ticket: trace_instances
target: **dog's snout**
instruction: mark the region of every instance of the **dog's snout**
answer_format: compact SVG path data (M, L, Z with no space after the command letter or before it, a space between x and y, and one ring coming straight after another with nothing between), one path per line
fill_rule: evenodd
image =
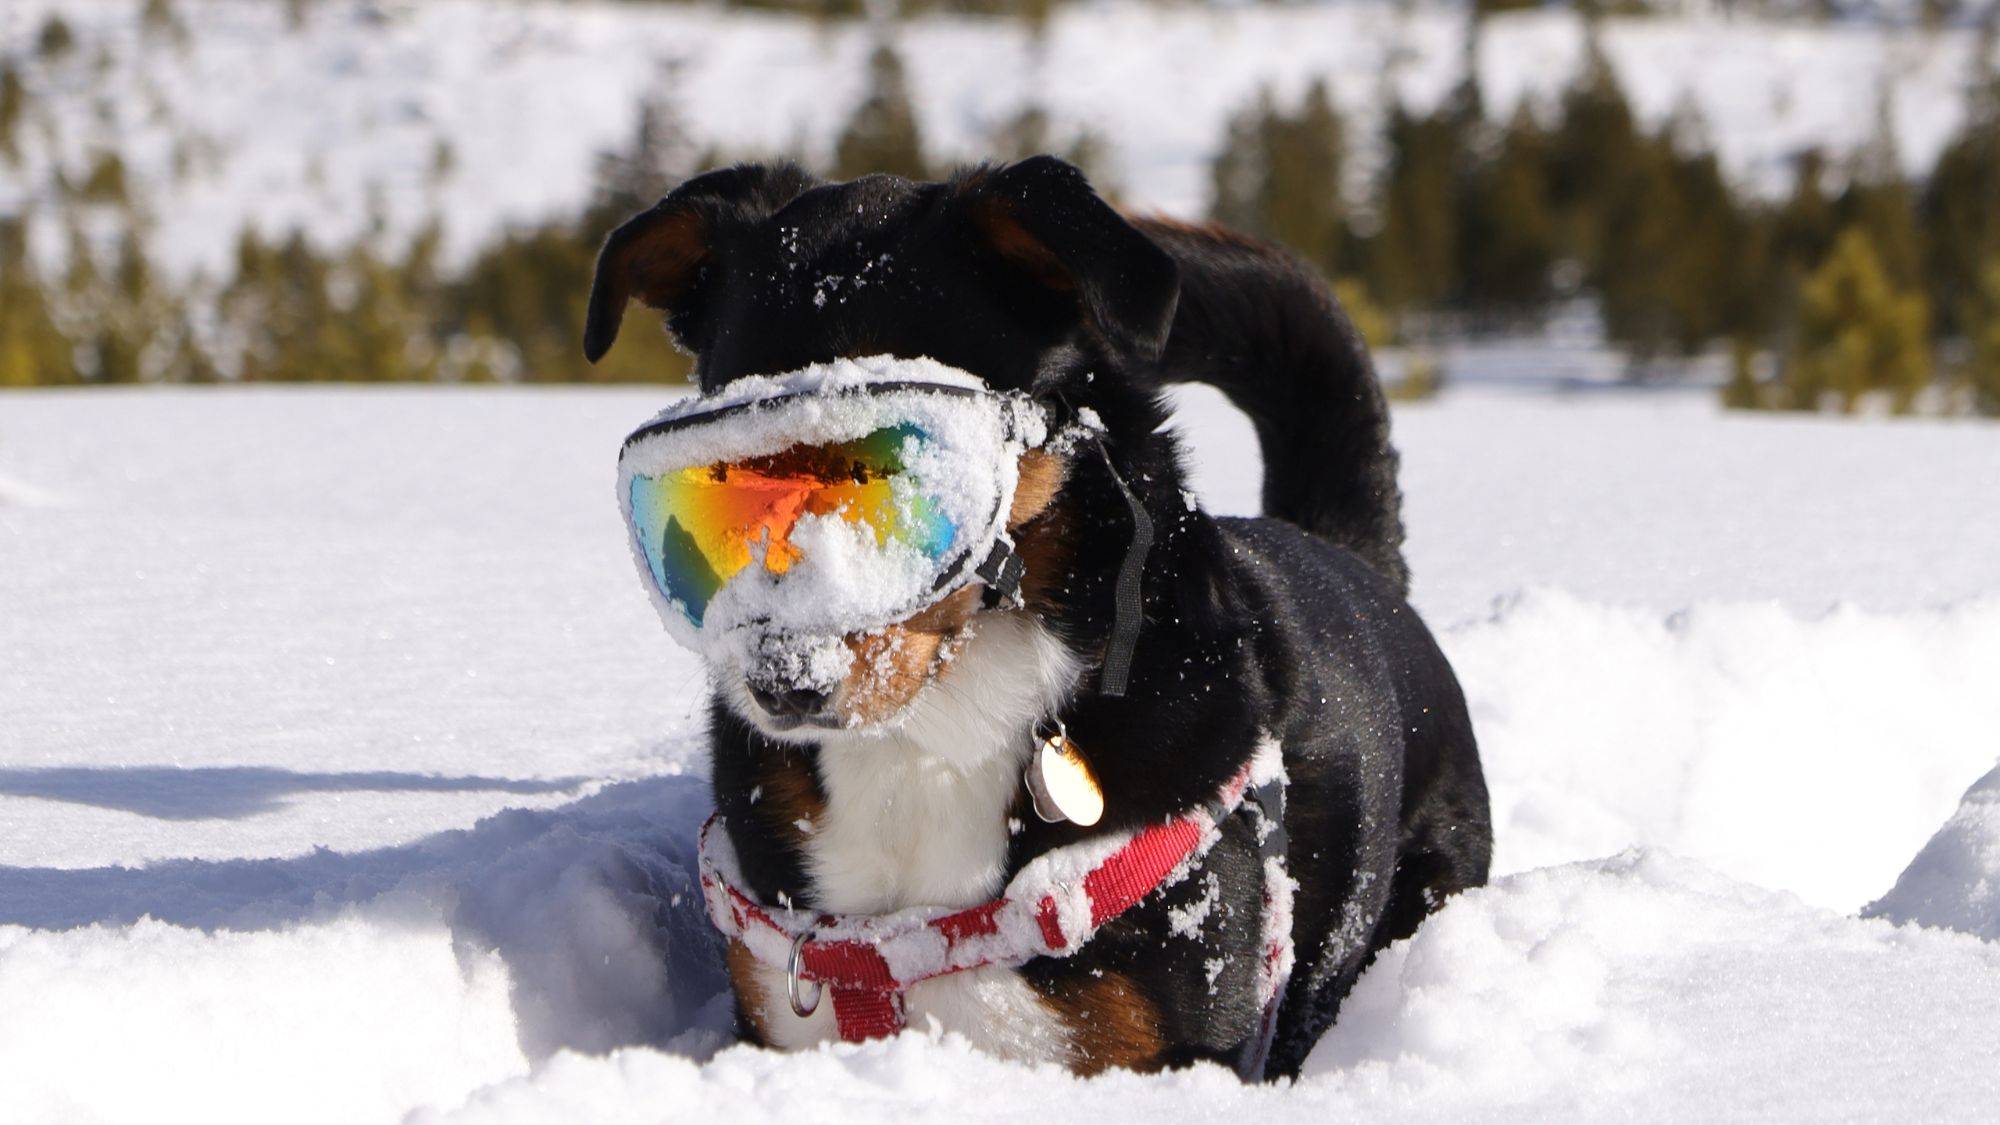
M753 681L748 686L749 693L759 706L774 718L805 720L816 719L825 712L831 693L816 688L784 685L761 685Z

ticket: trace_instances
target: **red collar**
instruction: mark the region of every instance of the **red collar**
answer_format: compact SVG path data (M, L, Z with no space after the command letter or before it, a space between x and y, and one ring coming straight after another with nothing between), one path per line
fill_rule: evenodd
M998 898L967 909L914 908L883 915L845 915L766 907L741 888L733 850L715 815L700 830L699 874L710 919L725 936L741 942L759 961L788 971L796 1010L808 1015L814 1007L797 1003L800 980L831 988L840 1038L852 1042L893 1034L905 1026L903 992L920 981L988 965L1015 967L1037 957L1074 954L1103 926L1160 888L1178 882L1218 838L1218 825L1241 805L1255 762L1227 784L1214 804L1139 831L1107 835L1042 854L1024 866ZM1289 969L1289 916L1284 927L1285 969Z

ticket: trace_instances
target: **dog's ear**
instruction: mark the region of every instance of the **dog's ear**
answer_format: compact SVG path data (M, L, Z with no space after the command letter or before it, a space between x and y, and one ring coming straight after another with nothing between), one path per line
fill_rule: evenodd
M700 350L696 312L701 281L725 226L765 218L812 185L811 176L795 164L785 163L770 166L750 164L712 171L685 181L650 209L627 221L609 235L598 257L585 324L584 349L587 360L595 364L615 342L628 300L635 298L666 315L670 329L691 349Z
M1164 347L1179 296L1178 269L1171 256L1101 199L1078 168L1053 156L1041 155L999 168L979 168L963 176L958 183L959 199L979 238L1000 257L1043 286L1074 295L1081 310L1102 337L1117 350L1156 360Z

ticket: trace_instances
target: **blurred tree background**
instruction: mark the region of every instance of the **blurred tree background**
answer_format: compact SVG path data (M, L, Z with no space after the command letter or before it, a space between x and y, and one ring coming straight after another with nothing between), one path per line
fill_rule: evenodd
M1990 15L1964 124L1925 176L1904 175L1885 108L1875 142L1856 155L1799 154L1788 194L1755 194L1730 181L1692 110L1649 129L1638 118L1592 30L1578 77L1552 107L1491 112L1470 80L1428 110L1390 102L1376 136L1363 136L1321 80L1291 94L1267 88L1237 110L1216 142L1208 218L1290 247L1326 275L1372 339L1421 354L1450 340L1537 332L1565 311L1588 306L1637 379L1673 378L1697 356L1728 356L1724 401L1740 408L1853 411L1875 401L1894 411L1968 409L2000 415L2000 94ZM172 281L147 258L148 213L116 152L99 153L62 191L53 217L69 240L58 269L29 251L26 214L0 214L0 386L230 380L537 381L674 381L689 369L661 332L630 333L600 367L583 363L577 340L596 249L611 227L690 173L728 160L789 155L700 149L679 121L667 81L622 148L599 157L591 200L578 214L507 232L462 263L445 266L436 229L392 244L378 230L341 249L245 228L226 278ZM827 175L943 176L952 170L929 149L912 104L922 97L895 45L894 18L944 13L1047 25L1059 0L901 0L877 13L863 95L832 142ZM0 174L12 165L33 106L25 74L88 49L58 14L37 31L27 52L0 58ZM1031 104L988 138L995 160L1057 148L1116 198L1105 139L1087 131L1054 145L1048 115ZM727 0L822 22L869 18L861 0ZM144 0L143 32L169 46L194 33L168 0ZM1468 6L1471 60L1485 18L1529 0L1480 0ZM1947 21L1965 16L1954 0L1933 0L1923 18ZM1591 12L1644 11L1644 0L1601 0Z

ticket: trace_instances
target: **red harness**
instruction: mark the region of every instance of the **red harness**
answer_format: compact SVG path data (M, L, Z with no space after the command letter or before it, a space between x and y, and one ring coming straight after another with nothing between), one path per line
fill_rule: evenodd
M1266 1016L1254 1047L1254 1073L1260 1073L1279 998L1293 961L1290 912L1293 884L1283 868L1281 810L1283 776L1274 745L1268 744L1210 805L1135 833L1115 834L1042 854L1023 867L999 898L957 911L918 907L883 915L843 915L764 906L741 888L733 850L715 815L700 830L699 874L710 919L725 936L741 942L760 962L787 970L795 997L801 979L830 989L840 1038L852 1043L893 1034L905 1027L904 993L917 982L984 966L1016 967L1036 957L1063 957L1075 953L1102 927L1159 889L1179 882L1217 840L1221 823L1245 806L1245 788L1258 784L1258 840L1265 848L1264 953L1258 969L1259 998Z

